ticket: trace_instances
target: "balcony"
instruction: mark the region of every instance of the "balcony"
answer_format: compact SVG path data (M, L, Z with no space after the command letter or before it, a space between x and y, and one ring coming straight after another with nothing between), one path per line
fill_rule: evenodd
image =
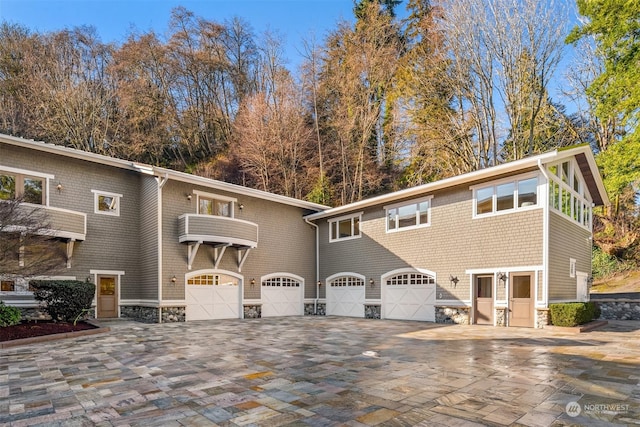
M188 243L188 266L190 270L201 243L214 246L213 268L217 268L227 247L234 247L238 253L238 270L240 271L250 249L257 247L258 239L258 225L248 221L219 216L192 214L183 214L178 217L179 243Z
M17 207L17 213L15 217L16 225L14 230L7 229L7 231L25 231L24 228L29 228L35 231L34 225L39 228L37 233L69 241L83 241L86 239L87 219L85 213L64 209L46 206L23 203Z

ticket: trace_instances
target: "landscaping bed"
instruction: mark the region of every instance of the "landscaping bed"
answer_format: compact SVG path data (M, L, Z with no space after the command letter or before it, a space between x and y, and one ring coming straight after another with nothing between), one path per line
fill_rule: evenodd
M88 330L97 328L97 326L87 322L77 322L75 325L71 322L34 321L24 321L19 324L0 328L0 342L9 341L20 339L73 332Z

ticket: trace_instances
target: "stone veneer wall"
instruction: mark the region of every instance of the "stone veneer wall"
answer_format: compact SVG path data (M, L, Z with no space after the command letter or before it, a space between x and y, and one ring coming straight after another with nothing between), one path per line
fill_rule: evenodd
M450 323L468 325L470 321L470 307L457 307L435 306L436 313L435 314L435 319L436 323Z
M161 307L162 319L162 323L186 322L186 309L183 305L179 307Z
M304 306L304 315L307 316L311 316L315 315L324 316L326 315L326 303L317 303L316 306L317 312L314 312L314 304L312 303L305 303Z
M261 305L259 304L254 304L252 305L244 305L243 308L244 317L245 319L254 318L261 318Z
M506 325L506 307L495 307L495 312L496 326L500 326L505 327Z
M541 329L545 327L550 324L549 320L550 316L549 315L549 309L545 308L542 309L538 308L540 309L536 309L536 314L535 327Z
M640 320L640 300L593 300L601 310L600 318L610 320Z
M159 316L160 312L159 313L160 309L156 307L134 306L120 306L120 316L124 318L130 318L134 320L146 323L158 323L160 318Z
M380 319L381 317L381 306L379 305L366 305L364 306L365 312L365 318L370 319Z

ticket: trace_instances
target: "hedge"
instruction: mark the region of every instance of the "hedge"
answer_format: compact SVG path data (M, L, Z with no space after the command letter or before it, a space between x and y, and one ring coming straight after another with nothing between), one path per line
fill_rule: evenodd
M11 306L6 306L3 301L0 301L0 327L12 326L20 323L22 318L22 313L18 308Z
M33 280L29 281L34 293L34 298L41 303L41 304L54 321L74 322L85 314L91 307L95 292L95 286L93 283L73 280Z
M564 303L550 304L551 325L562 326L572 327L584 324L600 317L600 311L596 304L592 302L578 302L574 303Z

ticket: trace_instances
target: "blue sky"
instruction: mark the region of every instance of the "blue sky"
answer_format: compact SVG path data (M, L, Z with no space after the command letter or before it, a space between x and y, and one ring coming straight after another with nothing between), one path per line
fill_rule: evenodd
M266 30L275 30L284 35L287 45L286 54L291 64L299 63L296 52L302 48L301 39L315 34L318 43L341 19L353 20L353 0L137 0L0 0L0 20L23 25L33 31L46 32L83 25L95 26L103 42L122 42L132 29L142 32L152 29L162 34L167 28L171 10L178 6L183 6L197 15L209 20L219 22L238 16L250 23L257 36Z

